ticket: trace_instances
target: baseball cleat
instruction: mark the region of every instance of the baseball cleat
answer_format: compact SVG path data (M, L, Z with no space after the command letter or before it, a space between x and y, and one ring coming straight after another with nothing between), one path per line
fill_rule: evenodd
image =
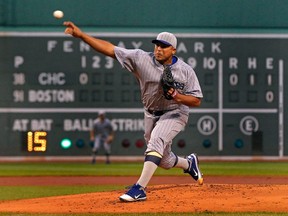
M197 156L194 152L187 157L187 159L189 166L187 170L184 170L184 173L189 173L192 177L193 179L197 181L199 185L202 185L204 180L202 176L202 174L199 168L199 161Z
M146 200L146 195L145 188L138 184L134 184L127 192L119 197L120 200L124 202L129 202L142 201Z

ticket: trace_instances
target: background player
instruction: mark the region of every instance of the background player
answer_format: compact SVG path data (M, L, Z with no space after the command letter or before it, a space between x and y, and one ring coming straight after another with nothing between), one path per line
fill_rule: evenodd
M202 92L196 75L193 69L174 54L176 53L177 39L173 34L166 32L159 33L156 39L152 41L155 45L154 52L146 52L140 49L127 49L118 47L107 41L95 38L83 32L72 22L63 22L66 27L65 33L81 39L97 51L107 56L117 59L120 64L134 75L139 82L141 93L141 99L145 110L144 114L145 128L145 132L144 136L147 144L147 148L145 152L145 160L141 175L137 182L124 194L119 197L121 201L131 202L134 201L146 200L146 195L145 188L148 184L154 173L159 166L165 169L169 169L175 167L183 169L185 173L189 173L199 184L203 183L202 174L199 169L197 156L193 153L186 158L179 157L171 151L172 140L187 124L189 113L189 107L196 107L200 105L202 96ZM161 80L163 76L163 70L168 67L173 75L173 87L165 90L161 85Z
M106 164L110 164L110 160L109 157L111 153L111 144L114 139L114 131L111 123L109 119L105 117L105 111L99 111L98 116L98 117L93 123L93 127L91 128L90 135L90 139L93 143L92 154L92 164L96 164L96 154L97 154L100 147L103 146L105 151L106 159Z

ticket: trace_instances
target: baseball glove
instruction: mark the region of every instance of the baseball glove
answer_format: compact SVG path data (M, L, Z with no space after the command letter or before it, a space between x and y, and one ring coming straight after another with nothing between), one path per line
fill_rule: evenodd
M168 92L172 87L174 90L175 91L174 79L169 66L164 66L164 70L161 78L161 85L163 90L163 94L166 99L168 100L172 100L173 98Z

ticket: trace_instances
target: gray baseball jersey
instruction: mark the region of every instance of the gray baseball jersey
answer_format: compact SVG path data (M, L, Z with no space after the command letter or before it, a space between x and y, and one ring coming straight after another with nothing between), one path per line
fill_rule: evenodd
M109 119L105 118L103 122L98 118L93 122L93 126L92 131L93 129L95 139L94 140L94 145L92 149L93 152L98 151L98 150L102 144L104 148L106 152L107 153L111 154L111 145L107 143L106 144L106 140L111 133L113 132L113 128L111 123Z
M133 73L138 80L140 85L142 103L146 109L155 110L169 110L179 108L183 111L188 113L189 109L186 105L180 104L172 100L166 100L162 94L162 90L160 85L160 81L164 68L160 63L155 60L153 53L146 52L142 50L138 49L130 49L132 50L116 47L115 52L117 59L121 65ZM187 64L180 59L178 59L176 63L172 65L171 70L176 83L176 87L179 93L188 95L192 95L196 97L202 98L203 97L199 83L196 75L193 69Z
M144 136L147 143L147 147L146 152L155 151L161 154L162 158L160 166L164 168L171 168L174 164L176 157L171 151L171 146L173 138L184 128L188 120L189 107L183 104L178 103L173 100L167 100L163 95L162 88L160 84L160 80L164 69L164 66L157 61L152 52L148 52L138 49L128 49L117 47L114 50L117 59L122 66L134 74L139 83L141 92L141 99L145 109L145 132ZM192 95L199 98L203 97L200 85L197 77L193 69L187 64L175 56L173 57L178 60L170 67L175 81L177 91L182 94L188 95ZM160 111L161 115L155 115L151 114L151 111Z

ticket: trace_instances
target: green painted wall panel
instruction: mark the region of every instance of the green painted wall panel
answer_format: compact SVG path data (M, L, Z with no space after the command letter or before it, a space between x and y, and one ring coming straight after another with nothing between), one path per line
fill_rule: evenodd
M288 28L288 22L287 16L288 12L288 2L285 0L188 0L148 0L146 1L138 0L49 0L1 0L0 5L4 13L0 17L0 24L3 26L36 26L40 27L55 26L59 25L59 21L56 21L52 16L53 11L57 9L63 10L65 14L65 19L72 20L82 26L102 27L155 28L159 27L182 28Z

